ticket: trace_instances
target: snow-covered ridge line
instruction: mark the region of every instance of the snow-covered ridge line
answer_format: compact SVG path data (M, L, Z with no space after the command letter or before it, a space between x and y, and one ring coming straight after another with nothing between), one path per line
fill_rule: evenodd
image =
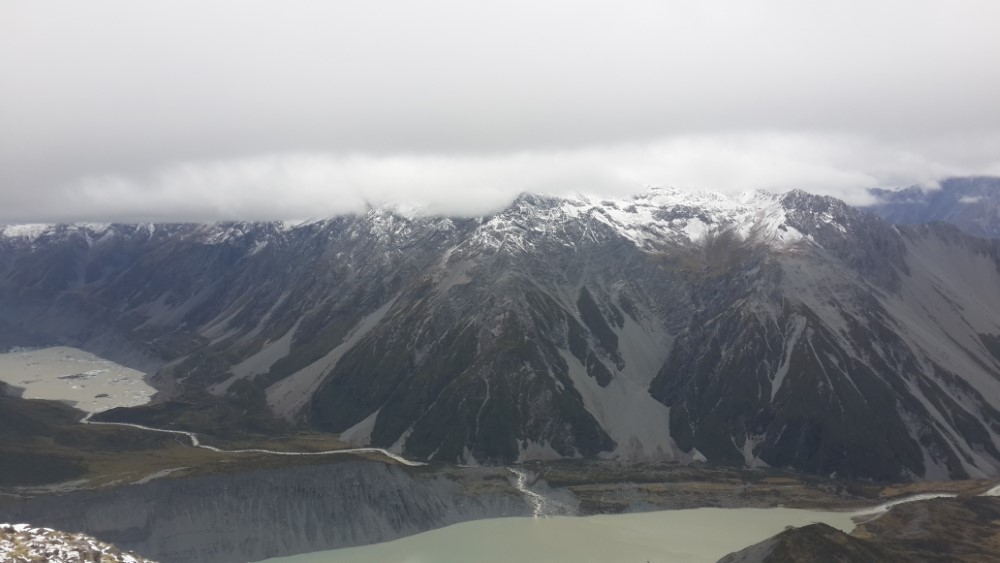
M586 201L573 208L564 204L563 208L571 216L587 213L606 219L607 224L641 246L646 246L655 239L676 238L682 236L691 242L698 242L714 232L730 230L744 240L756 235L762 240L783 244L803 240L804 235L786 224L787 218L782 196L762 191L746 192L736 197L710 192L691 193L668 188L655 188L629 200Z
M135 231L144 230L151 234L156 230L156 224L146 223L114 224L110 223L31 223L29 224L16 224L0 225L0 238L8 239L21 242L34 243L43 237L69 233L74 233L84 237L89 244L115 232L116 228L126 228Z
M629 197L603 198L585 195L554 196L523 193L505 208L487 216L467 217L478 221L479 225L466 239L464 247L470 250L493 252L503 249L516 252L532 252L540 249L540 239L558 238L565 241L584 236L594 237L612 231L645 252L657 253L678 245L699 244L722 232L782 249L812 238L791 225L789 198L795 191L779 194L759 190L732 196L706 191L690 191L664 187L650 187L646 192ZM19 245L35 244L39 239L62 236L81 236L91 245L120 237L149 236L159 230L167 230L169 237L207 245L233 244L246 249L248 257L257 254L271 243L290 240L300 233L323 230L346 217L358 218L363 230L390 244L414 233L414 227L420 225L439 231L453 229L453 221L461 218L428 214L421 209L389 204L363 212L321 219L262 221L220 221L204 223L97 224L93 223L14 225L2 227L2 238ZM831 216L816 217L819 222L833 221Z
M54 224L16 224L3 226L2 235L7 238L23 238L31 240L35 240L44 233L55 226Z
M782 248L812 238L794 227L789 214L798 211L788 197L799 192L776 194L764 191L747 192L733 197L711 192L691 192L670 188L650 188L647 192L630 198L610 199L579 195L568 197L552 197L523 194L505 209L486 219L471 237L469 243L473 247L497 250L504 248L527 252L535 250L540 234L544 237L550 234L562 235L564 241L587 237L601 237L600 231L612 231L646 251L657 252L668 246L700 243L724 232L733 234L742 240L751 240ZM818 221L833 221L833 216L821 216Z
M549 196L524 193L502 210L487 217L497 217L527 201L542 207L555 203L568 217L602 208L622 226L630 227L636 224L657 223L657 219L649 216L649 211L681 208L697 211L722 223L738 222L756 216L760 219L761 212L779 209L782 195L759 190L745 193L733 197L710 191L689 191L666 187L651 187L645 192L631 197L603 198L580 194L565 196ZM241 232L246 225L270 225L278 232L283 233L323 223L341 216L359 216L378 217L387 214L411 221L440 219L445 217L429 213L423 208L398 204L388 204L359 214L347 214L325 218L257 221L225 220L192 223L172 221L153 223L142 222L128 223L35 223L0 225L0 233L4 237L33 241L44 235L58 230L85 231L91 234L103 234L117 226L144 227L151 232L159 225L189 225L210 242L220 242L234 232ZM617 213L622 209L629 210L626 214Z
M228 450L201 443L196 433L178 430L161 429L132 423L93 421L90 417L95 413L88 413L80 422L85 424L106 425L129 427L148 431L186 436L189 440L192 446L220 453L234 454L253 453L284 456L309 456L347 454L375 453L380 454L404 465L414 467L427 465L425 463L407 459L382 448L370 447L353 448L312 452L300 452L278 451L263 449L244 449Z

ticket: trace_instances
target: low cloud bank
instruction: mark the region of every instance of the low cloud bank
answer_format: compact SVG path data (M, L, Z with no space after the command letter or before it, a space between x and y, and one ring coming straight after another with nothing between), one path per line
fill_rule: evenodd
M582 149L491 154L401 154L382 156L361 154L295 153L176 163L145 174L94 176L67 183L55 191L0 193L0 222L161 221L206 221L232 219L296 219L359 212L370 206L401 204L434 214L478 216L502 208L521 192L561 195L576 193L612 197L629 196L654 185L733 194L756 189L781 192L796 188L841 198L854 205L869 202L866 188L880 186L934 185L943 177L974 174L998 175L1000 167L992 156L1000 153L1000 138L978 139L970 152L968 143L933 142L904 145L846 136L769 133L679 136L645 144L587 147Z

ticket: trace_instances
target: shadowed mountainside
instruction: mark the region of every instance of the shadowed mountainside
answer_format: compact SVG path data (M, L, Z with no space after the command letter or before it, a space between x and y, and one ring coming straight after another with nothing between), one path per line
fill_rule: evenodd
M785 467L827 475L894 480L996 476L1000 466L1000 246L942 225L897 227L835 199L794 191L780 196L756 192L736 198L659 189L626 201L523 195L506 209L485 218L408 217L387 209L304 224L228 223L205 225L91 225L6 229L0 240L0 315L7 344L38 335L85 348L132 365L161 366L153 382L166 391L157 405L104 413L103 419L178 425L212 435L304 427L339 434L348 443L391 448L409 457L453 463L493 463L583 456Z

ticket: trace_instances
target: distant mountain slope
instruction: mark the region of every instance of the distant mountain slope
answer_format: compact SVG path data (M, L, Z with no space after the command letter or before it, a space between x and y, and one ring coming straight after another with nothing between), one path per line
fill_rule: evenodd
M913 187L901 190L871 189L870 193L878 198L878 202L869 209L892 223L900 224L918 224L940 221L952 223L965 232L979 237L1000 238L1000 177L976 177L972 178L953 178L942 181L939 189L924 189Z
M427 459L468 464L583 456L781 466L825 474L890 480L995 475L1000 469L1000 243L970 237L946 226L896 227L836 200L795 191L782 195L752 193L736 198L659 189L626 201L523 195L506 209L484 218L407 217L386 209L300 225L277 223L225 223L210 225L60 226L20 230L0 239L0 320L12 331L29 329L89 349L161 365L158 384L178 394L156 417L211 401L227 402L228 425L261 424L263 414Z

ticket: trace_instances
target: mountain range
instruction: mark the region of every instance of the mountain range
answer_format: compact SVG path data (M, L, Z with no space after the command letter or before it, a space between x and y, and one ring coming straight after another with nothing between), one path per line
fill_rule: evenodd
M385 447L417 459L463 464L503 464L525 460L589 457L781 467L848 478L900 480L996 476L1000 465L1000 241L977 238L946 224L898 225L838 200L795 190L782 195L754 191L735 198L656 188L634 198L613 200L524 195L494 215L472 218L416 216L389 209L308 222L229 222L210 224L6 226L0 239L0 345L72 344L154 373L160 399L151 406L105 412L104 419L202 425L197 431L263 432L282 425L338 433L345 442ZM894 219L888 206L874 210Z
M890 222L902 224L920 224L938 221L954 224L967 233L984 238L1000 238L1000 178L990 177L947 178L934 188L927 188L916 186L901 190L873 189L868 191L877 201L869 209Z

